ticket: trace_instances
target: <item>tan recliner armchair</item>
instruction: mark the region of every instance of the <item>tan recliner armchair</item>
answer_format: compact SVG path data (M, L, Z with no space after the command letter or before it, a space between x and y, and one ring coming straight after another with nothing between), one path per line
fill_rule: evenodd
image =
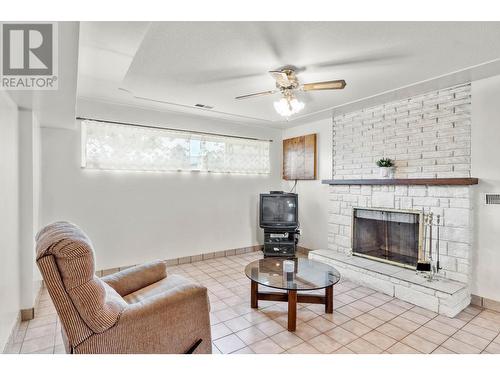
M165 262L159 261L130 268L106 277L99 278L95 276L94 253L90 240L77 226L66 222L57 222L43 228L37 235L37 254L36 261L61 321L65 345L67 353L211 353L211 336L209 314L209 303L206 288L192 283L179 275L167 275Z

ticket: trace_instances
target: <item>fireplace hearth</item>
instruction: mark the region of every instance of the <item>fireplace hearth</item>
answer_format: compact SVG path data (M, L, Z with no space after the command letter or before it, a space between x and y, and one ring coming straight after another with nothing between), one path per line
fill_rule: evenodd
M353 245L352 250L352 255L359 256L408 268L415 269L418 261L422 259L422 233L423 215L421 211L407 210L393 210L370 208L353 208L352 241Z

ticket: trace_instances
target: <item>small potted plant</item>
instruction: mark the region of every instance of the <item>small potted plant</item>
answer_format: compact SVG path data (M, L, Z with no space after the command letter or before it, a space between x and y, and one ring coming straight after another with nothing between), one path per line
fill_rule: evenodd
M391 159L387 158L380 158L376 163L379 168L380 173L380 177L383 178L390 179L394 177L394 163Z

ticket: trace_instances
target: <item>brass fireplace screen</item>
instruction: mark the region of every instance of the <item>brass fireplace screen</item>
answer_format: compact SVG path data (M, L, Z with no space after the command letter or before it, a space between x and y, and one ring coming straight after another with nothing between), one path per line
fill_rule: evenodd
M416 268L417 262L423 258L422 249L423 215L420 211L398 210L387 210L377 209L355 208L353 211L353 224L352 233L353 255L360 256L413 269Z

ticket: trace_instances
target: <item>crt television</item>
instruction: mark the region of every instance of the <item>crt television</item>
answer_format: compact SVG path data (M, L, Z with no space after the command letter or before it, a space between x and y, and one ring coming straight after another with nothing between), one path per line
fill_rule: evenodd
M298 195L293 193L287 193L274 192L267 194L260 194L260 228L290 229L294 229L298 227Z

